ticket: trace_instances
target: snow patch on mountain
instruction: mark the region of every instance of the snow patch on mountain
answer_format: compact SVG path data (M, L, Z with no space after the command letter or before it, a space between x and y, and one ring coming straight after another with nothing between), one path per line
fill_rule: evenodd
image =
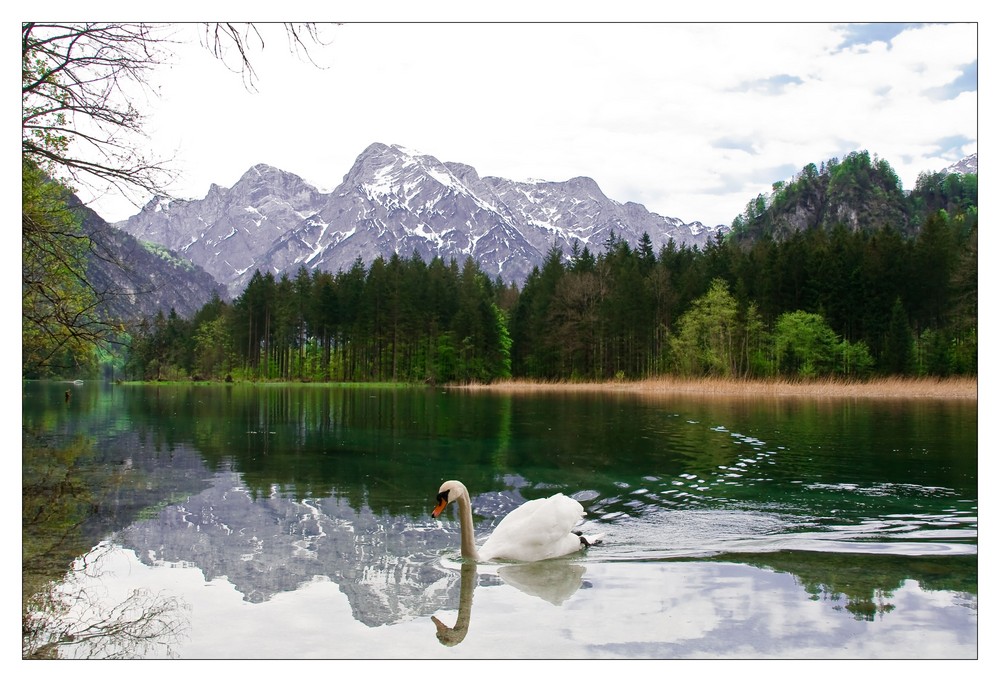
M943 171L947 174L957 173L958 174L978 174L978 153L974 153L951 165Z
M299 267L348 270L359 256L368 265L377 257L411 257L477 260L485 273L520 283L554 246L569 254L575 243L598 252L612 235L635 245L645 232L657 249L669 242L700 246L725 226L710 227L653 214L637 203L621 203L607 197L592 178L576 177L561 183L543 180L514 181L495 177L480 177L471 165L444 161L399 145L372 144L360 154L340 184L330 192L322 192L295 175L260 163L250 168L231 189L212 184L203 200L154 200L119 227L142 239L184 251L186 256L217 278L233 296L240 294L255 269L292 277Z

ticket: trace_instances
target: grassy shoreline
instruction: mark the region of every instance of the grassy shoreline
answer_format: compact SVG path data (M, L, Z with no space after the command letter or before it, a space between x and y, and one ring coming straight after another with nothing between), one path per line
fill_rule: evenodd
M581 382L543 382L519 380L500 381L489 384L475 384L456 387L468 390L519 393L542 392L612 392L648 395L675 395L679 394L707 396L760 398L765 397L862 398L869 399L915 399L978 400L978 378L964 377L938 379L930 378L884 378L862 381L824 380L794 381L784 379L756 380L713 378L688 379L673 377L665 377L635 381Z
M598 382L548 381L516 379L495 381L488 384L445 384L440 386L456 390L517 393L548 392L580 392L632 393L646 395L689 395L707 397L744 397L748 398L785 397L902 399L978 400L978 377L920 378L891 377L859 381L828 379L811 380L698 378L661 377L643 380ZM291 386L333 386L389 389L418 387L425 385L396 382L364 382L240 381L225 383L219 380L182 381L129 381L120 383L127 385L217 385L270 387Z

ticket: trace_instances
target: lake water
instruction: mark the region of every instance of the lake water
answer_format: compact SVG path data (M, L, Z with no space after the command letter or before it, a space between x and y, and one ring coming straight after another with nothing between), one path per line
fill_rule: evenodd
M978 657L977 402L715 398L568 393L499 395L450 389L317 386L118 386L24 383L22 392L25 585L37 587L54 578L53 599L34 610L38 645L58 657L350 659L836 658L953 659ZM470 489L480 539L509 511L526 500L561 492L579 499L589 513L582 529L606 534L604 544L565 558L532 564L468 564L459 557L459 523L452 507L437 521L429 516L440 482L454 477Z

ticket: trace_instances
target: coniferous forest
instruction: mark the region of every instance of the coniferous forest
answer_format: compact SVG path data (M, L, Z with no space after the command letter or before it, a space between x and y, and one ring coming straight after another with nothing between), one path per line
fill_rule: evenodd
M139 267L116 240L94 230L105 222L87 214L72 187L79 180L161 196L171 173L119 135L146 134L125 82L146 84L145 75L163 57L155 47L169 44L139 24L22 24L22 377L27 378L201 379L330 381L485 382L507 377L553 380L636 379L669 375L747 378L977 375L977 174L923 173L907 192L889 163L864 151L804 167L795 177L750 200L729 228L701 248L643 238L634 244L612 235L602 244L575 244L567 254L553 248L523 283L492 279L473 261L459 263L397 254L336 272L258 273L234 300L213 299L191 314L140 312L187 293L200 302L211 281L156 300L167 289L160 278L121 279ZM205 25L219 45L232 43L252 81L244 35L227 24ZM291 43L301 47L318 37L312 24L284 24ZM79 158L72 142L79 136L94 148L96 159ZM87 135L75 130L76 120L98 123Z
M977 367L977 175L923 174L907 194L889 165L862 152L804 168L792 182L775 184L773 194L750 201L729 232L700 249L671 242L655 253L648 235L633 246L613 236L596 251L576 245L570 254L554 248L520 287L488 278L471 259L462 264L395 255L337 273L300 271L292 277L258 273L232 303L215 298L190 319L161 314L133 331L125 369L129 379L187 379L429 382L485 382L508 377L551 380L639 379L665 375L768 378L976 375Z

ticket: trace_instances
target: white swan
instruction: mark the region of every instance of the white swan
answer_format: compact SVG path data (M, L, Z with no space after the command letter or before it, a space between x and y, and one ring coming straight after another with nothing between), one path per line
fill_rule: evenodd
M431 514L436 519L450 502L457 502L461 529L461 553L464 558L479 561L502 559L527 562L548 559L573 553L599 542L604 534L587 538L573 529L585 515L582 505L577 501L560 493L547 498L528 501L504 517L480 549L475 543L470 496L465 485L453 479L442 484L437 495L437 504Z

